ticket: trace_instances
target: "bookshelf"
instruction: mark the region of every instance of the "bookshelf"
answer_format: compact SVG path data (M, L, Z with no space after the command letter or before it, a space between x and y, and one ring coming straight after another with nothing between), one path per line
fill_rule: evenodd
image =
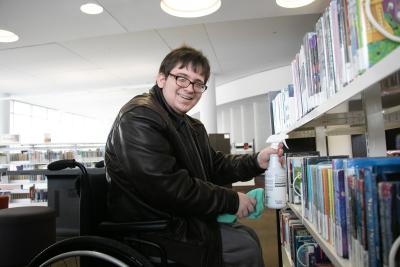
M331 261L334 266L349 267L351 266L349 260L341 258L341 257L336 254L335 250L332 245L325 241L317 232L314 226L305 218L302 215L301 205L294 204L288 203L288 205L292 210L302 221L302 222L314 238L316 242L318 242L320 246Z
M393 101L385 101L385 82L392 81L393 76L400 77L400 46L380 36L363 16L363 0L331 0L315 27L314 32L305 33L299 52L294 58L292 64L293 84L283 89L270 104L273 111L272 126L273 132L294 135L308 131L314 133L317 149L323 157L336 155L328 150L328 135L353 135L365 134L364 142L358 144L366 147L366 156L371 157L387 156L385 129L400 128L400 105L398 101L400 81L396 78L395 86L389 94ZM352 199L348 195L355 192L361 197L358 203L353 195L353 208L357 207L357 215L347 218L358 219L357 224L364 223L364 226L355 225L359 232L355 238L350 236L349 240L355 239L359 243L351 248L354 255L349 251L349 260L337 255L343 253L341 246L335 247L325 240L327 235L326 228L318 217L314 222L314 216L304 215L301 205L287 203L289 207L304 225L334 266L345 267L352 265L360 266L367 262L374 267L384 263L385 253L392 243L388 240L384 249L381 241L377 242L381 230L376 230L375 226L379 227L386 223L372 218L377 213L369 207L376 205L376 199L368 200L375 203L367 207L361 198L367 194L363 182L369 183L369 197L373 196L372 184L377 185L378 180L366 179L362 177L355 188L351 188L354 192L346 191L346 199ZM382 19L381 23L385 23L391 15L386 12L383 1L375 1L371 7L376 11L375 17ZM339 109L343 110L335 118L345 118L341 123L327 120L335 117L328 113ZM398 21L389 26L397 36L400 34ZM352 104L361 97L362 108L356 109ZM282 246L282 262L287 262L287 254ZM345 143L337 143L341 146L352 144L349 137ZM390 236L394 234L388 226L386 232ZM357 113L358 117L352 118L349 113ZM350 150L347 154L351 157L356 154ZM360 242L361 234L368 237ZM317 207L317 211L324 210L324 207ZM368 220L361 217L368 213ZM317 202L321 203L321 199L316 196ZM334 196L330 191L327 195ZM336 134L332 131L339 129Z
M0 153L1 157L0 166L1 173L0 180L0 194L4 194L9 195L10 199L9 207L14 207L32 205L47 206L47 191L48 185L46 176L47 172L46 168L49 163L61 159L74 159L84 163L87 167L91 167L95 163L104 159L104 144L96 143L43 143L41 144L0 144Z
M299 128L325 114L331 109L360 93L367 95L366 103L364 109L366 119L368 140L367 144L368 152L368 157L375 156L386 156L386 148L385 139L382 140L381 135L384 135L384 128L382 112L382 108L374 110L375 106L374 102L380 102L380 88L379 83L383 78L400 69L400 46L398 48L381 61L356 78L349 84L340 91L334 95L326 102L317 107L290 127L281 132L285 133L289 133ZM353 263L348 259L344 259L337 254L335 248L322 237L318 232L315 225L310 222L303 214L301 205L288 203L288 207L292 210L301 221L315 240L323 250L334 266L341 267L350 267ZM282 247L282 262L285 264L287 255ZM374 114L380 115L377 119ZM371 109L372 105L372 111L366 109Z
M282 131L282 133L289 133L299 128L325 114L333 108L349 100L356 95L362 93L362 100L365 101L364 105L364 109L368 139L367 145L368 153L368 157L381 156L386 156L387 154L385 139L380 137L385 134L385 130L382 113L384 112L381 105L381 89L379 85L380 81L394 72L400 70L400 47L399 47L382 60L359 76L324 103L320 105L303 117L290 127ZM354 261L352 263L349 259L345 259L338 255L334 247L323 238L317 230L315 225L308 220L303 214L301 205L288 203L288 207L292 210L301 221L315 240L323 250L334 266L343 267L350 267ZM288 257L282 247L282 262L286 262L285 257ZM379 102L378 106L375 102ZM395 107L396 111L399 108Z

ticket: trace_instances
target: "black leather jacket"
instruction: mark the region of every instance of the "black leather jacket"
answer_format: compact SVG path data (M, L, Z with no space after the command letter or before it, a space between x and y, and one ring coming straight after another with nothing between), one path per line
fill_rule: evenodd
M179 116L166 104L160 88L154 86L148 93L134 97L120 111L113 125L106 144L105 162L107 174L111 181L109 200L109 211L113 220L118 222L139 221L153 219L166 219L170 221L169 230L161 234L163 240L171 241L174 245L167 242L169 249L168 253L185 261L197 262L197 266L223 266L221 244L218 224L216 220L217 215L225 213L236 213L239 204L237 193L221 186L241 180L247 180L265 171L257 165L256 155L225 155L212 149L209 143L207 132L201 122L187 115ZM195 260L190 252L184 253L186 248L202 251L200 258Z

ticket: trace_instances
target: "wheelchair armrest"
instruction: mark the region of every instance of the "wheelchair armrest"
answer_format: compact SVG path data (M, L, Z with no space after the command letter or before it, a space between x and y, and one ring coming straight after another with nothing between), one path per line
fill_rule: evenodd
M131 222L125 222L121 223L117 222L112 222L104 221L106 222L101 222L98 227L99 230L105 232L122 232L126 233L133 232L148 232L159 231L167 229L168 224L168 220L157 220L153 221Z

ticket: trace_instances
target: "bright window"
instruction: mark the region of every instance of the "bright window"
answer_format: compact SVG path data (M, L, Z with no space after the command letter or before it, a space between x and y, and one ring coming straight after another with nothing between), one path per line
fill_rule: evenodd
M21 144L35 143L41 143L45 142L45 136L50 135L52 143L105 143L109 131L111 127L111 122L81 115L64 112L48 108L17 101L11 101L10 106L10 133L20 135L20 140Z

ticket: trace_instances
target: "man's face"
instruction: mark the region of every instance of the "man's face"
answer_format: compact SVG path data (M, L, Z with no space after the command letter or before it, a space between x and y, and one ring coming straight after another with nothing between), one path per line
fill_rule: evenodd
M198 73L194 72L190 64L188 67L178 68L176 65L171 71L171 75L166 76L162 74L158 74L157 80L157 84L162 90L163 95L167 103L173 110L179 114L185 114L190 110L197 104L201 97L202 93L196 93L193 88L193 84L191 84L185 88L176 84L176 79L173 75L183 77L193 82L204 84L204 77Z

